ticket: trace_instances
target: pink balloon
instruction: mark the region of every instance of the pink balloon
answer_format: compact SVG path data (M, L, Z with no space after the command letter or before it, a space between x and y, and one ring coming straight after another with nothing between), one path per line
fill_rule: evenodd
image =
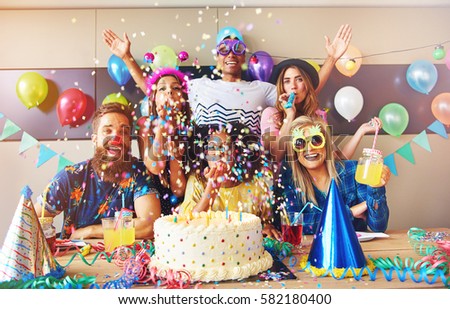
M81 118L86 110L87 103L87 99L84 93L78 89L74 88L71 88L64 91L59 97L57 101L57 112L60 124L63 126L68 125L72 125L78 122Z
M189 55L186 51L181 51L178 55L179 60L182 62L186 61L187 59L188 61Z
M450 125L450 93L441 93L434 98L431 105L432 112L435 117L441 122L446 125Z
M449 70L450 70L450 51L446 53L445 62L446 65Z
M145 52L144 58L145 62L150 63L152 63L155 57L153 53L147 52L146 54Z

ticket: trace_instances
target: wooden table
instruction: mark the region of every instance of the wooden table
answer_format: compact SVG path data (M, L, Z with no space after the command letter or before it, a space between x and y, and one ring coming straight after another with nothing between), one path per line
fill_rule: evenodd
M340 280L335 279L331 277L321 277L315 278L308 273L299 270L298 266L294 266L291 270L298 277L296 279L277 281L257 279L248 279L241 281L227 281L215 283L202 284L202 288L239 289L277 289L281 288L298 289L315 289L319 288L348 289L356 288L363 289L422 288L443 288L444 284L440 278L433 284L429 284L423 281L419 283L414 282L408 274L404 283L399 280L397 274L392 275L393 279L389 282L379 270L375 280L371 281L369 276L364 276L358 281L353 278L347 278ZM376 238L370 241L360 243L366 257L370 256L373 258L393 258L398 255L404 261L405 258L410 257L416 261L421 259L422 257L415 253L413 248L408 240L407 234L407 230L393 230L385 232L391 237L387 238ZM72 276L76 274L83 273L90 276L97 276L97 284L101 285L105 282L119 278L122 274L121 269L113 263L109 263L105 260L98 259L92 266L88 266L77 256L73 261L66 269L66 275ZM58 262L62 265L66 265L73 254L68 254L57 258ZM433 228L426 231L438 231L450 233L450 229L446 228ZM134 288L153 288L155 286L135 285ZM91 253L86 258L89 262L94 258L95 253ZM306 236L306 243L310 242L312 236ZM308 254L308 246L304 250L301 254ZM283 262L288 266L288 262L286 258ZM418 274L415 274L415 278L418 278ZM99 241L93 240L92 243Z

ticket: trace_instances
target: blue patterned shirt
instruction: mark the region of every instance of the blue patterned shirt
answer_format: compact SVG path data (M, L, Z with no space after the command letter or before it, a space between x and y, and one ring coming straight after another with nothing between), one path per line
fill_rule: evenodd
M118 183L106 182L101 179L95 171L90 160L84 161L71 166L67 166L54 177L38 201L42 206L44 198L46 202L45 209L49 212L56 215L64 210L64 219L61 234L62 239L70 237L72 230L91 225L101 224L101 218L106 217L114 217L115 211L121 211L123 203L129 210L134 210L134 201L138 198L145 195L158 193L157 192L144 164L133 157L132 168L131 173L124 178Z
M385 187L374 188L356 182L355 177L357 161L342 161L335 163L339 178L338 188L353 224L356 231L362 231L367 230L367 225L373 232L384 232L387 227L389 215L389 211L385 194ZM301 199L301 194L294 184L292 176L292 170L287 162L283 162L281 173L281 189L282 187L281 199L278 199L278 203L285 202L287 210L296 211L303 209L304 205ZM313 185L318 209L310 203L303 211L304 217L304 221L303 230L304 234L314 234L321 217L321 210L326 206L326 193L321 191ZM350 208L365 201L367 202L367 220L353 217ZM374 208L374 204L378 204L378 209Z

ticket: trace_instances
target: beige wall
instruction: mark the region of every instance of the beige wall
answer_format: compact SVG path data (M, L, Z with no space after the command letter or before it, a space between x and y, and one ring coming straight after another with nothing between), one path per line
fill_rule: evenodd
M323 35L333 36L341 23L350 23L353 28L353 44L365 55L425 46L448 40L448 19L450 8L358 8L264 8L260 11L254 8L199 8L175 9L142 9L116 10L105 9L67 10L0 10L0 38L9 45L0 47L0 69L63 68L78 68L105 67L110 54L101 40L101 30L108 27L119 33L127 32L132 40L132 51L138 58L157 45L169 45L176 51L186 50L191 56L185 65L191 65L196 57L201 65L211 65L215 62L211 51L215 45L215 34L221 26L231 25L241 29L251 51L264 50L275 56L290 57L315 58L319 64L325 55ZM396 155L396 160L399 176L393 177L387 189L391 213L389 228L393 229L413 227L450 227L450 191L448 186L450 141L434 134L429 134L431 154L412 143L416 164L412 164ZM0 224L0 241L4 238L17 205L22 187L28 184L34 192L34 199L57 170L57 158L53 159L39 168L34 167L39 149L31 149L22 156L18 155L19 142L0 142L0 193L2 197ZM91 157L92 149L90 141L43 141L57 152L64 152L66 157L75 162ZM394 53L364 59L364 64L408 64L417 59L431 59L432 47L408 52ZM405 135L398 138L385 135L378 138L378 146L388 155L412 139L416 135ZM7 104L21 104L17 102L0 102L0 111L7 115ZM360 146L370 146L373 137L366 137ZM0 92L14 92L16 89L3 89L0 84Z

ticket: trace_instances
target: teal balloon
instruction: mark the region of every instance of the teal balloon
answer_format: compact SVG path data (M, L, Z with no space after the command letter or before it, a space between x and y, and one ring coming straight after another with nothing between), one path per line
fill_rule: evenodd
M218 33L216 39L216 45L217 45L223 40L226 38L236 39L242 41L243 41L243 39L242 35L239 30L238 30L235 28L230 26L226 26L226 27L221 28Z
M382 122L382 127L384 131L393 136L399 137L404 131L407 127L409 123L409 116L408 112L405 107L400 104L396 103L389 103L382 108L379 114L379 117Z
M123 60L115 55L112 55L109 59L108 61L107 68L108 73L113 80L120 86L124 86L130 79L131 75L126 65Z
M430 61L426 60L417 60L410 65L407 70L406 77L407 81L411 88L419 92L424 94L428 94L433 89L436 84L438 77L438 73L436 68Z

